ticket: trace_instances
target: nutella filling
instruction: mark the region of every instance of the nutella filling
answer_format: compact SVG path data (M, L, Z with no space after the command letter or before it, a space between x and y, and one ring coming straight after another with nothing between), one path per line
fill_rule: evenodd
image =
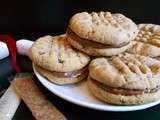
M123 95L128 96L133 95L137 95L145 93L152 93L157 92L160 88L160 86L155 87L157 88L151 89L146 89L142 90L136 89L128 89L117 87L119 88L112 87L105 85L104 84L97 81L92 78L90 78L94 84L95 84L102 89L108 92L119 95Z
M87 66L83 68L82 69L70 72L58 72L54 71L50 72L52 73L52 75L62 78L75 78L83 74L87 74L88 72L88 67Z
M74 32L69 28L67 28L67 35L72 39L76 41L84 47L82 48L90 48L88 47L93 48L99 49L114 48L120 48L127 45L128 43L129 45L129 42L125 43L123 43L120 45L116 46L112 45L108 45L100 43L93 41L83 38L80 37Z

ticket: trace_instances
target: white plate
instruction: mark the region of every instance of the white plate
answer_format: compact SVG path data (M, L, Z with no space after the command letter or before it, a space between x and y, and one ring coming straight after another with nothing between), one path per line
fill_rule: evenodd
M156 105L160 103L160 100L155 102L150 103L141 105L127 106L119 106L107 104L102 102L98 100L93 96L92 95L89 90L87 86L86 81L84 81L80 83L72 85L67 85L61 86L54 84L50 82L45 78L38 73L33 64L33 68L36 75L41 83L49 90L56 95L72 103L85 107L97 110L108 111L132 111L145 109Z

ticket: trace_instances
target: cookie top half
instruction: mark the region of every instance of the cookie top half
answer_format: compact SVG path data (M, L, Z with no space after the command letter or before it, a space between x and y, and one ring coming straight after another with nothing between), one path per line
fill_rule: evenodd
M99 13L94 12L90 13L84 12L80 13L78 13L74 15L71 19L69 24L68 27L70 29L76 34L80 37L85 39L108 45L115 46L120 46L128 43L136 37L138 32L138 29L135 23L130 19L119 13L112 14L109 12L97 12Z
M28 53L28 55L33 62L41 67L50 71L65 72L73 71L81 69L87 65L89 63L90 59L87 55L72 48L68 42L67 43L66 37L65 35L62 35L58 36L54 36L56 37L49 36L45 36L40 38L34 42Z
M138 26L139 32L137 36L133 42L132 45L133 46L128 49L128 52L136 54L144 55L145 56L156 57L160 56L160 25L150 24L146 24L146 23L144 24L139 24Z
M157 87L160 87L160 61L157 60L152 58L139 55L125 53L117 56L113 56L112 58L99 58L95 59L90 63L89 68L89 73L90 77L106 85L113 87L117 87L121 88L141 90L148 89L153 89Z

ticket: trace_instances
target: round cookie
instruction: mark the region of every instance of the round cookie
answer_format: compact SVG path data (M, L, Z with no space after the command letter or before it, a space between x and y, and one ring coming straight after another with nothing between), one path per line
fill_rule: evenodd
M35 41L31 48L29 49L28 54L28 55L33 62L34 62L36 70L43 76L47 78L50 81L56 84L62 85L67 84L75 83L80 81L87 77L88 73L88 67L87 69L88 64L90 61L90 57L87 55L83 53L72 48L71 46L66 39L66 35L62 35L58 36L54 36L56 37L48 36L42 37Z
M84 12L76 14L72 17L68 26L67 33L68 40L71 44L74 47L90 55L95 56L110 56L118 54L122 52L123 52L130 47L129 45L132 40L135 39L136 35L137 35L138 31L136 24L131 20L123 15L118 13L112 14L109 12L99 12L97 13L93 12L91 13Z
M87 77L88 73L88 71L87 67L85 68L84 69L80 74L80 72L74 75L74 77L71 77L67 76L69 77L65 76L62 76L62 74L66 75L64 74L66 73L61 73L61 77L58 72L58 75L57 72L49 71L40 67L36 65L35 64L35 69L43 76L46 78L51 82L55 84L61 85L70 84L76 83L82 80ZM71 73L70 71L69 73Z
M160 99L160 61L147 57L139 55L133 54L124 53L117 56L113 56L112 58L99 58L95 59L90 63L89 68L89 86L93 94L100 99L109 103L114 104L141 104L159 99ZM108 94L108 99L107 97Z
M159 99L160 99L160 90L159 90L156 92L150 93L146 93L138 95L128 95L116 94L109 92L108 92L104 89L103 89L98 85L93 82L93 81L88 78L88 82L87 80L88 86L94 96L102 101L106 102L110 104L124 105L128 105L143 104L155 101Z
M138 25L139 31L139 32L137 36L134 41L133 41L131 46L127 51L131 53L138 54L146 56L155 57L160 56L160 25L150 24L140 24Z
M59 36L54 36L56 37L48 36L42 37L35 41L28 53L28 55L33 62L43 68L50 71L64 72L68 72L78 70L83 68L89 63L90 59L90 57L83 53L72 48L66 39L66 37L65 35L61 35Z

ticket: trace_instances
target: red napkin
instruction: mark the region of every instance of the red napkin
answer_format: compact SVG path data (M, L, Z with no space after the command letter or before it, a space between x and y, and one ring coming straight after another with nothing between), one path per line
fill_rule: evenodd
M0 35L0 41L2 41L6 43L8 47L12 62L12 65L16 72L19 73L20 72L20 68L17 62L16 55L17 54L16 49L16 42L11 36L7 35Z

